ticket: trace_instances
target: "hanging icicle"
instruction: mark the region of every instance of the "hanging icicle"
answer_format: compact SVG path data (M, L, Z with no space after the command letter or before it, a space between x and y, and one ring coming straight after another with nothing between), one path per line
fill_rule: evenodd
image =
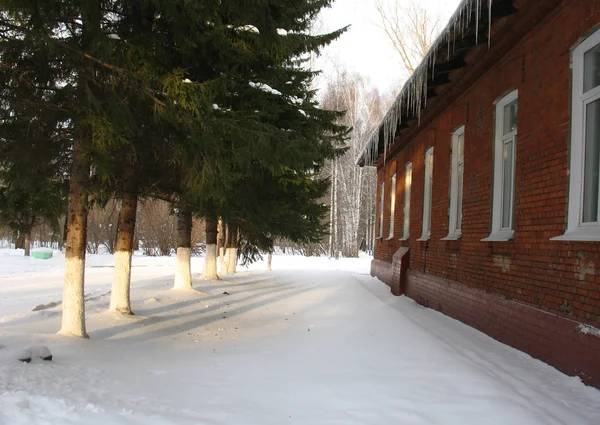
M419 126L420 124L421 110L427 107L428 78L431 74L432 82L435 75L435 68L439 50L445 43L447 47L447 60L449 61L455 51L457 37L463 39L472 27L474 19L476 45L478 43L479 31L485 0L463 0L449 21L447 25L434 42L426 55L405 84L380 124L369 137L359 158L359 162L374 164L379 156L380 130L383 137L383 147L384 163L387 158L387 153L394 141L395 135L403 113L416 118ZM493 0L488 0L488 48L491 40L492 5Z

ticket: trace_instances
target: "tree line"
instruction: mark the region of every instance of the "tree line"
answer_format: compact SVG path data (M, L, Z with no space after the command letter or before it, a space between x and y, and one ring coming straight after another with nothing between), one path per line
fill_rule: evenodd
M190 265L193 218L202 218L207 226L204 277L216 279L217 237L222 236L231 262L239 255L251 260L262 251L272 251L274 238L286 238L297 243L320 242L327 231L327 206L322 202L330 182L322 172L324 166L344 152L348 128L340 122L341 112L320 108L310 81L317 75L305 65L310 56L340 36L345 29L313 36L308 31L318 12L333 0L169 0L0 0L0 220L19 233L27 236L40 218L54 225L65 215L65 273L61 333L85 338L84 276L90 207L118 200L119 207L114 246L115 270L109 308L124 314L131 314L130 293L131 262L139 201L154 198L169 202L175 215L177 267L174 286L192 288Z

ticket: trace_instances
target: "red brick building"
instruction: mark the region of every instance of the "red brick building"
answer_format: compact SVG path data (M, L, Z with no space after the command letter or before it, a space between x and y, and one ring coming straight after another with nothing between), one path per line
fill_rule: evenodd
M377 237L371 273L390 285L395 295L405 294L422 304L449 315L594 386L600 387L600 14L600 1L588 0L465 0L425 59L406 85L366 146L359 164L378 167Z

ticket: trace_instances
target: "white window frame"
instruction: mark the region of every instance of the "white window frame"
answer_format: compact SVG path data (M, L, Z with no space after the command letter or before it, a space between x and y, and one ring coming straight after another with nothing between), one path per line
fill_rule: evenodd
M513 90L497 102L495 116L494 164L493 188L492 228L490 235L481 241L508 241L514 237L514 212L515 190L516 164L517 142L518 124L516 130L506 135L503 135L504 116L504 107L518 99L518 90ZM508 138L512 138L513 147L512 164L512 178L510 214L510 227L502 227L503 197L504 181L503 177L504 169L503 155L504 151L504 143Z
M434 148L430 147L425 153L424 174L424 193L423 204L422 227L422 234L418 241L425 241L429 240L431 233L431 223L432 201L433 177L433 172Z
M384 207L385 184L383 180L380 184L380 192L379 213L379 226L378 237L379 239L383 238L383 229Z
M392 239L394 234L394 225L396 197L396 172L390 177L390 217L389 232L388 239Z
M464 142L465 128L463 124L452 135L451 177L450 198L449 223L448 227L449 231L448 235L441 240L456 240L460 238L462 233L460 220L462 220L462 208L464 177ZM458 157L458 143L461 136L463 137L463 144L462 155ZM459 188L459 167L462 163L462 178L460 179L463 184ZM459 207L461 211L460 212L461 217L459 217ZM458 203L460 197L461 203Z
M600 99L600 86L584 93L584 54L600 44L600 30L597 30L577 46L572 53L572 101L571 134L570 166L569 173L569 197L567 223L567 228L564 234L550 239L553 240L584 241L600 241L600 220L594 223L582 223L583 204L585 149L585 109L588 104Z
M404 197L403 222L403 236L400 240L408 240L410 233L410 202L411 198L412 178L412 162L408 162L405 167Z

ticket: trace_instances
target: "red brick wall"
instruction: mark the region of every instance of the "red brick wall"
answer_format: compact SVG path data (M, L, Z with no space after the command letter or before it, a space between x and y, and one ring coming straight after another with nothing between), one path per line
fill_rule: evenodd
M578 322L556 316L507 299L503 297L432 275L410 270L405 290L407 295L423 305L434 309L472 326L496 339L513 347L529 353L533 356L554 366L567 374L580 376L586 384L600 387L600 338L589 333L582 333Z
M422 127L410 130L395 143L385 162L379 157L379 180L385 176L387 192L392 168L398 169L394 239L386 240L389 228L389 195L385 200L383 239L376 240L375 259L389 263L399 246L410 246L412 276L428 274L480 290L477 294L490 293L557 316L600 327L600 276L595 272L600 266L600 243L553 241L549 238L565 233L567 220L571 80L570 51L579 39L600 22L600 2L563 1L556 7L549 1L516 0L515 4L523 10L509 19L530 19L518 37L497 31L493 34L491 50L479 47L465 58L470 66L451 75L453 88L465 81L464 89L450 101L452 88L422 113ZM514 239L504 242L481 242L491 231L495 101L514 88L519 90L519 119L516 152L516 184L514 216ZM465 125L464 186L462 237L457 241L441 241L448 234L451 135L460 125ZM425 149L434 145L433 193L431 238L428 242L416 241L421 236ZM409 160L413 163L409 241L401 241L404 192L404 166ZM509 43L500 56L489 58L501 48L493 44ZM487 60L487 69L474 78L473 69L484 66ZM534 7L546 7L546 15L541 15ZM412 295L419 293L414 287L419 281L413 279ZM531 353L537 349L518 346ZM553 332L551 328L543 328L542 332Z

